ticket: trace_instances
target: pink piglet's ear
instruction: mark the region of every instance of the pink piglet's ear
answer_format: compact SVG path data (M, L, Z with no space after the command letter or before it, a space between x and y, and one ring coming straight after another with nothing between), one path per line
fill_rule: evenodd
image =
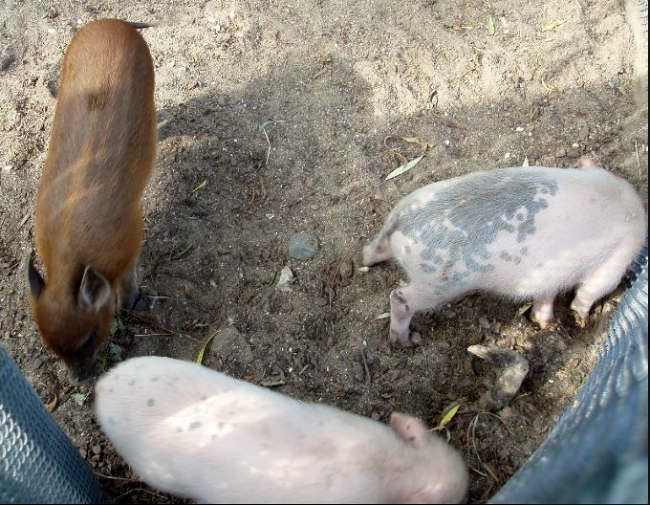
M423 423L418 419L399 412L392 412L390 420L390 424L395 430L400 437L410 445L418 449L425 447L428 443L429 435L427 430Z

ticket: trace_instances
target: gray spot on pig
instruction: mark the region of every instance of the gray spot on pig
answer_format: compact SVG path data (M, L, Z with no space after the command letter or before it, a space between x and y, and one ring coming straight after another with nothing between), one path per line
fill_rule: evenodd
M156 376L151 378L151 382L156 382L160 379L158 378L160 377Z
M386 228L396 228L416 242L425 244L421 259L439 264L442 256L446 258L444 268L450 271L462 271L457 275L452 275L447 282L458 282L474 272L490 272L496 267L489 262L492 256L486 246L495 242L499 232L516 233L517 242L523 242L536 231L535 222L537 213L549 206L547 200L539 195L556 195L559 186L553 177L537 173L526 173L517 168L471 174L452 185L435 190L435 198L414 211L407 200L397 208L393 218L397 224ZM515 219L519 221L516 225L510 223Z
M512 261L512 257L507 251L503 250L502 250L499 256L499 257L505 261L509 262Z
M405 247L404 245L404 253L406 254L410 254L411 252L411 246L410 248L407 244Z
M113 393L114 391L114 389L113 388L109 388L109 393Z
M114 418L109 416L108 419L108 423L111 425L115 425L116 423L115 424L115 420Z
M406 303L406 299L403 295L401 291L393 291L392 295L395 300L400 303L404 304Z
M207 397L206 395L202 395L200 399L202 400L200 401L204 401L208 398Z
M147 405L148 407L152 407L155 403L155 400L152 398L151 398L147 400Z
M421 263L420 266L423 272L426 273L434 273L436 270L436 268L432 265L428 263Z
M223 422L219 422L218 425L218 429L223 429L225 425L224 424Z
M177 434L178 433L182 432L182 428L181 427L177 427L176 430Z
M200 422L194 422L190 424L189 429L192 430L196 429L202 426Z
M119 376L120 375L116 374L113 376L115 381L118 381L119 380Z
M520 249L520 254L523 256L527 255L528 251L528 248L526 247L524 247Z
M518 256L514 258L514 262L515 264L519 264L521 261L521 257Z
M129 386L133 386L135 384L135 380L133 379L129 381L128 384Z

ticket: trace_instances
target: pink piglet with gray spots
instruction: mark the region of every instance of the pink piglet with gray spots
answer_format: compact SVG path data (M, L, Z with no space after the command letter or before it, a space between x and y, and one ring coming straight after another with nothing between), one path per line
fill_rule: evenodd
M97 382L95 408L98 422L121 456L151 487L180 496L209 503L459 503L467 497L468 474L460 455L440 438L429 432L419 420L404 414L392 413L390 426L324 405L297 401L288 396L227 376L194 363L160 357L141 357L125 361L108 372Z
M553 301L559 293L577 287L571 306L579 326L585 326L592 305L615 288L644 243L647 233L647 218L643 203L633 187L626 181L599 167L590 159L582 158L577 169L538 167L517 167L477 172L425 186L404 197L390 213L381 231L363 250L363 265L369 265L394 258L409 276L409 285L394 289L390 295L391 314L390 341L409 345L409 325L414 312L439 308L474 291L486 291L517 300L533 299L532 319L544 328L553 319Z

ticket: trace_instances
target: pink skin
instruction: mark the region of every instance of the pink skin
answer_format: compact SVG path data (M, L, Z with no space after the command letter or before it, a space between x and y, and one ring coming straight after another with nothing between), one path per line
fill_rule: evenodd
M394 412L388 425L317 403L304 403L274 391L232 378L194 363L158 357L141 357L122 362L99 380L96 387L96 418L119 453L149 485L166 492L208 503L455 503L466 499L469 475L460 455L414 417Z
M647 220L644 206L631 184L598 167L589 157L578 161L578 169L560 169L537 167L516 168L475 173L423 187L402 199L388 217L384 226L375 239L363 249L363 264L370 265L393 258L403 267L410 281L408 285L394 289L390 294L391 316L389 341L409 345L409 323L416 312L440 307L473 291L486 291L520 301L532 299L534 303L531 318L543 329L553 321L553 301L559 293L577 287L571 307L579 327L587 324L590 310L595 302L616 288L629 265L638 253L646 236ZM501 184L502 192L476 196L477 181L496 180ZM451 251L446 243L452 231L455 243L464 246L463 255L449 262ZM515 232L531 210L535 213L524 237ZM531 197L530 186L523 186L529 193L523 193L520 177L536 181ZM555 190L540 191L550 179ZM443 238L431 233L431 229L442 230ZM470 229L477 221L483 228ZM476 264L467 263L467 254ZM482 270L476 266L489 265Z

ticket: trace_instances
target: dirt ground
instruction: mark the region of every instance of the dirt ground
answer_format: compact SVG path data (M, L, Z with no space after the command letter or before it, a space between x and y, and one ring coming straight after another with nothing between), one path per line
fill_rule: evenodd
M76 29L92 19L114 17L156 24L143 32L155 62L159 141L156 168L144 197L145 237L138 270L143 296L133 315L123 314L102 357L105 367L125 358L155 354L193 361L208 337L217 333L205 354L204 365L256 383L276 383L275 389L300 399L325 403L385 422L394 409L418 416L434 427L454 401L462 405L448 427L451 444L463 452L471 473L470 503L490 498L543 441L595 363L607 318L620 298L621 289L595 308L590 328L576 328L568 309L569 293L556 301L557 323L542 331L529 321L519 305L490 295L471 295L434 313L416 315L411 328L422 335L421 344L411 349L390 348L387 319L376 319L389 308L388 293L404 277L397 266L386 264L359 273L354 258L400 197L423 185L478 170L518 165L574 166L580 155L589 155L647 195L647 102L639 98L643 85L635 73L635 46L623 3L600 0L452 0L301 0L176 1L6 0L0 6L0 339L108 491L122 502L179 501L148 488L122 462L93 420L90 384L73 385L64 368L43 346L27 302L23 260L33 246L33 208L52 123L61 58ZM468 345L495 343L519 351L530 361L531 371L514 403L493 415L483 414L477 402L489 386L490 369L467 353ZM302 231L313 233L321 245L309 261L292 260L286 252L291 235ZM401 136L431 144L422 161L404 175L385 182L386 174L424 150L423 144L405 142ZM279 271L287 265L296 277L289 293L275 288Z

